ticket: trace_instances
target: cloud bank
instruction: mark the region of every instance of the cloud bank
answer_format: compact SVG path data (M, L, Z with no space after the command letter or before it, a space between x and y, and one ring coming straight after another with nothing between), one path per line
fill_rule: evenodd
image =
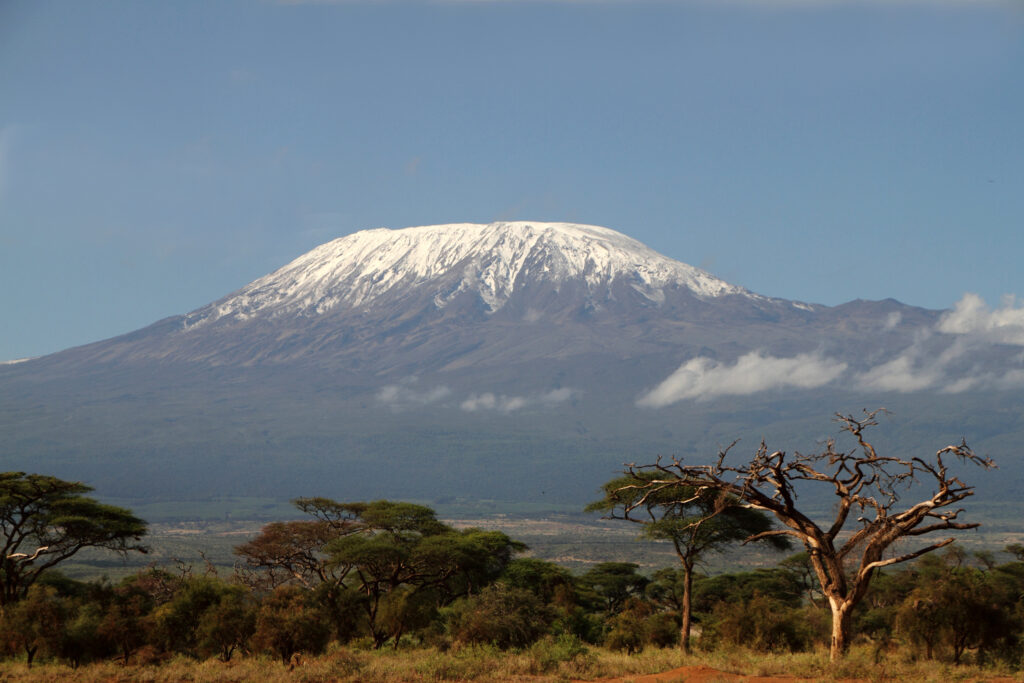
M994 345L1024 346L1024 306L1018 307L1015 297L1005 296L1000 307L992 310L979 295L967 292L952 310L943 315L935 326L934 331L954 338L953 343L943 348L937 343L942 339L932 334L923 335L896 357L856 376L853 382L858 389L869 391L895 391L905 393L930 390L953 394L971 390L989 389L1004 390L1024 387L1024 368L1009 368L997 369L981 367L981 356ZM1024 364L1024 353L1016 358L1017 365Z
M937 328L940 332L958 335L968 335L994 343L1001 343L1024 346L1024 306L1017 307L1015 296L1004 296L1001 308L991 310L978 294L966 293L954 308L940 319Z
M638 400L637 405L645 407L661 407L686 399L705 399L726 395L745 395L776 388L815 388L836 380L846 369L848 364L815 354L804 353L790 358L778 358L755 351L742 356L732 366L704 357L698 357L686 362L656 387Z
M565 402L573 397L578 392L569 388L559 388L539 395L529 396L516 396L496 395L490 392L479 394L473 394L460 404L460 408L467 412L493 411L507 414L529 406L550 406Z
M394 409L399 409L432 404L447 398L451 393L450 389L444 385L422 390L418 390L412 386L416 381L414 380L401 384L386 385L377 392L376 398L378 402Z

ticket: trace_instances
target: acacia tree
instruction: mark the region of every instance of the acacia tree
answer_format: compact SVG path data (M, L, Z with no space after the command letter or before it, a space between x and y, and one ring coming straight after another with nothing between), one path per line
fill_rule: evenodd
M24 597L43 572L74 555L84 548L104 548L123 554L132 551L146 552L146 547L138 543L146 532L146 523L123 508L100 503L84 495L93 489L79 482L69 482L47 475L7 472L0 474L0 613L8 605Z
M354 607L362 613L362 622L378 648L391 638L397 643L403 632L429 605L432 610L478 590L496 579L515 554L526 547L500 532L471 529L457 530L437 519L434 510L421 505L383 500L368 502L338 502L324 498L303 498L295 501L296 506L314 519L266 525L256 539L234 549L246 562L239 572L248 584L262 588L295 585L318 591L322 602L328 607L339 635L353 631ZM422 593L432 594L429 602Z
M750 535L745 543L786 534L803 543L832 614L831 659L835 661L846 653L850 640L852 610L864 596L874 573L882 567L910 560L954 542L950 537L903 554L887 553L895 542L941 531L976 528L979 524L956 521L961 510L949 507L974 494L974 489L949 470L950 459L985 468L995 467L991 460L977 455L963 442L940 449L931 457L904 458L880 455L865 438L864 431L878 424L877 417L883 411L875 410L858 417L836 414L841 431L851 434L857 444L848 451L838 450L835 439L829 439L823 452L808 455L769 450L763 440L750 462L739 465L726 464L726 458L736 442L719 452L717 459L709 465L687 465L677 458L644 466L630 465L626 473L644 481L622 487L632 498L629 510L642 510L650 500L673 494L682 502L692 501L710 491L736 498L744 507L773 514L783 527ZM818 524L797 506L797 487L814 483L830 488L836 499L834 517L826 524ZM917 503L900 507L900 494L926 481L934 490ZM846 530L853 512L855 528Z
M694 570L698 562L708 553L721 551L727 546L772 529L771 519L765 514L738 504L736 499L717 491L675 487L660 487L652 491L650 487L660 474L657 470L631 472L603 484L604 498L588 505L585 510L607 512L608 518L625 520L643 525L645 537L670 541L681 564L683 573L680 613L681 623L679 645L683 652L689 653L692 614L692 583ZM769 536L764 540L777 549L787 549L791 546L787 537Z

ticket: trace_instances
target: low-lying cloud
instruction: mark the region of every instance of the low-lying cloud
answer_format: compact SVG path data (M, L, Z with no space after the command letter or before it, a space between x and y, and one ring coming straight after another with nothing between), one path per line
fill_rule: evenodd
M402 384L385 385L377 393L376 398L378 402L396 409L427 405L441 401L451 395L451 390L447 387L442 385L418 391L413 385L415 381Z
M539 395L525 396L515 396L499 395L489 392L471 395L459 405L461 409L468 412L493 411L507 414L529 406L550 406L565 402L575 395L576 391L570 388L558 388Z
M1024 353L1019 354L1015 359L1003 357L1003 362L1015 363L1018 367L993 368L991 359L985 361L992 343L982 336L964 331L944 348L937 346L942 337L924 336L894 358L853 377L853 386L862 391L894 391L904 393L927 390L950 394L973 390L1012 390L1024 387Z
M867 371L858 375L854 379L855 387L865 391L895 391L904 393L933 388L946 381L945 367L953 357L931 359L920 352L918 346L913 346L902 354L891 360L873 367Z
M705 399L726 395L747 395L775 388L817 388L835 380L846 370L848 364L813 353L804 353L787 359L765 355L760 350L741 356L732 366L704 357L698 357L686 362L656 387L638 400L637 405L645 407L663 407L682 400L693 399Z
M966 293L951 311L945 314L940 320L937 326L938 331L950 334L971 336L995 343L1002 343L1024 346L1024 306L1017 307L1015 296L1004 296L1001 308L990 309L984 300L976 294Z

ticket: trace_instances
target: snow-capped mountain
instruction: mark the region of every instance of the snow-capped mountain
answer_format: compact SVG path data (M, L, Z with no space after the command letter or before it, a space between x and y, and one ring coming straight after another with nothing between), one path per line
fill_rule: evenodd
M371 372L378 376L398 376L439 370L534 362L596 352L618 356L654 353L680 359L695 348L724 341L720 324L732 319L755 325L771 321L805 326L823 307L768 298L730 284L692 266L663 256L637 241L608 228L564 223L505 222L488 224L455 224L361 231L326 243L236 292L184 316L170 318L131 335L74 350L78 360L100 362L177 362L225 365L305 364L329 369ZM758 335L765 349L792 343L766 329ZM796 340L801 351L809 344Z
M633 239L605 227L560 223L503 222L488 224L447 224L391 230L384 228L362 231L324 244L224 299L187 316L184 324L190 327L226 318L244 320L257 315L320 315L339 308L367 311L385 297L422 297L425 291L439 310L466 292L477 296L490 314L502 308L519 288L546 283L558 290L564 283L580 284L591 299L609 298L613 283L624 282L654 304L665 300L665 288L685 288L698 297L712 298L732 294L758 298L742 288L731 285L701 270L659 254Z
M915 429L928 429L926 417L958 411L968 390L989 435L1000 435L1005 410L1016 420L1024 375L1020 346L1003 335L971 335L979 311L966 309L961 319L888 300L827 307L755 294L667 256L609 228L563 223L507 222L367 230L328 242L218 301L126 335L0 368L0 468L48 471L137 492L151 490L237 494L428 497L437 494L508 498L536 484L543 495L542 472L573 470L575 498L584 500L622 461L675 450L683 437L690 448L714 447L742 435L743 427L793 434L820 429L832 411L884 405L916 415ZM1001 390L998 400L980 391ZM382 458L401 465L381 468Z

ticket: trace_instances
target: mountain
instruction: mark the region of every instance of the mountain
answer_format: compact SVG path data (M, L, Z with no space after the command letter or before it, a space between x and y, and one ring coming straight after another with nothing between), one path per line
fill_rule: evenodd
M329 242L216 302L123 336L0 368L0 466L84 478L106 493L173 497L232 495L512 499L547 500L549 490L572 502L584 500L625 461L649 459L661 451L706 456L738 436L772 436L808 449L828 430L828 415L886 404L909 420L895 431L894 448L956 436L961 425L974 425L986 441L1002 448L1020 433L1021 348L1014 336L993 335L973 311L930 311L887 300L830 307L761 296L658 253L608 228L562 223L513 222L367 230Z

